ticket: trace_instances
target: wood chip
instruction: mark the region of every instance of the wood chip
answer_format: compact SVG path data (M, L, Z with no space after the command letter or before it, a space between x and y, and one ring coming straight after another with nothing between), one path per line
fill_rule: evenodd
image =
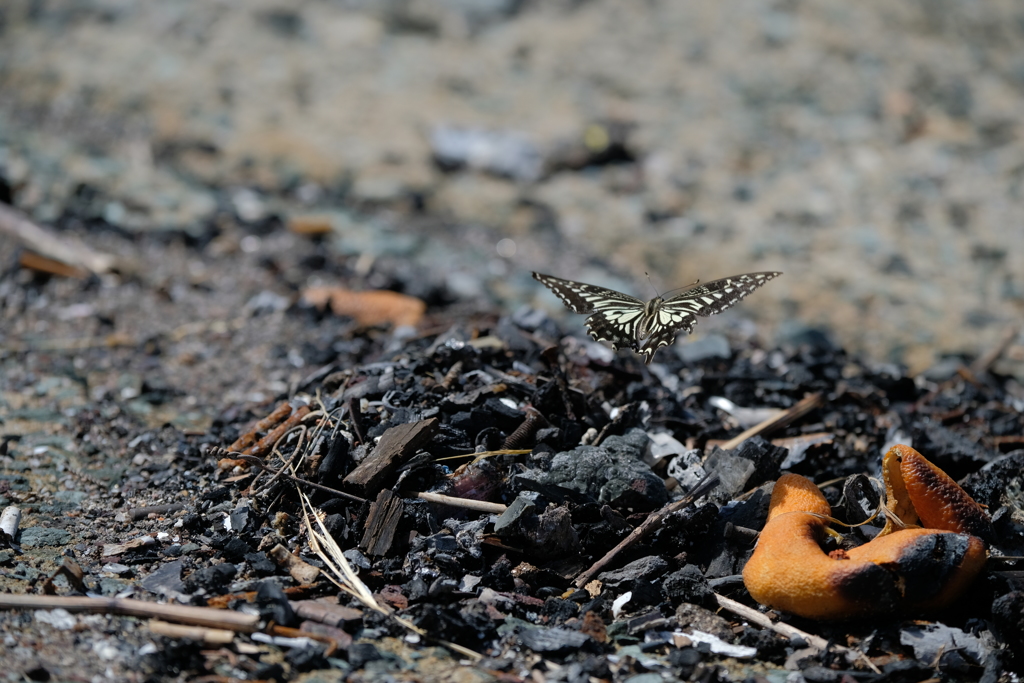
M364 551L373 556L385 555L391 547L397 526L401 518L404 507L402 499L394 494L391 490L385 489L380 492L375 500L371 505L365 526L364 534L358 546Z
M430 418L422 421L395 426L385 432L371 454L366 458L351 472L343 479L346 485L356 487L364 492L380 491L387 477L414 455L433 435L438 428L439 422L437 418Z

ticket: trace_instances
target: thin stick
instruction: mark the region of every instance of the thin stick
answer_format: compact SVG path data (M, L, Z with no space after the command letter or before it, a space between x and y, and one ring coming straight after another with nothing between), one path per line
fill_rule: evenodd
M292 465L296 459L304 456L303 447L308 428L304 426L300 425L299 426L283 434L274 445L272 453L280 458L283 464L277 471L272 474L270 479L266 484L262 484L259 489L268 490L277 479L284 473L286 468L290 470L294 476L297 469ZM293 452L290 457L286 460L280 452L278 447L281 442L290 435L293 431L298 431L299 436ZM258 490L255 488L256 478L249 487L249 491L252 495L256 495Z
M83 244L77 244L62 238L31 220L25 214L4 202L0 202L0 232L6 233L17 239L26 247L46 257L99 274L111 271L116 263L115 256L94 251Z
M750 428L721 445L722 450L733 450L748 439L757 435L769 433L787 425L823 404L825 399L822 394L817 393L809 395L790 408Z
M647 535L657 530L669 515L685 507L695 500L708 493L718 485L719 479L717 474L708 474L703 478L681 499L668 505L653 513L639 526L604 556L576 578L574 582L579 589L585 586L593 577L613 560L620 553L638 542Z
M782 622L772 622L768 616L756 610L724 596L714 593L719 606L764 629L770 629L790 639L801 638L812 646L824 652L831 648L843 653L849 658L861 659L876 673L882 673L863 653L828 641L820 636L814 635Z
M149 622L148 626L150 631L155 634L176 638L187 639L208 644L218 644L223 645L231 643L234 639L235 633L231 630L175 624L155 619Z
M340 497L346 498L355 502L366 503L366 499L354 495L349 493L332 488L307 480L284 473L281 476L296 483L307 486L333 494ZM266 465L263 460L255 456L239 454L232 454L237 455L237 459L242 460L274 474L283 470L277 470Z
M462 498L449 496L441 494L424 492L400 492L400 495L407 497L415 497L433 503L443 504L448 506L495 514L501 514L507 510L507 506L503 504Z
M204 607L152 603L130 598L104 598L74 597L12 594L0 594L0 609L64 609L70 612L89 612L162 619L176 622L243 632L254 632L258 629L259 616Z

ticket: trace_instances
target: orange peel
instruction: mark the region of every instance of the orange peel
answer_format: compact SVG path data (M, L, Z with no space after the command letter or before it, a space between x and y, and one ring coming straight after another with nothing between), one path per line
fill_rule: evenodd
M985 543L971 532L978 522L969 520L982 509L945 474L907 446L897 446L902 484L923 524L942 523L948 528L906 528L879 536L860 547L825 554L820 545L830 521L831 507L817 486L800 475L786 474L776 482L771 499L768 520L760 535L757 547L743 570L743 580L751 596L761 604L811 619L836 620L899 612L927 612L942 609L955 601L981 570L987 558ZM976 509L964 505L959 494L950 494L946 488L951 483Z

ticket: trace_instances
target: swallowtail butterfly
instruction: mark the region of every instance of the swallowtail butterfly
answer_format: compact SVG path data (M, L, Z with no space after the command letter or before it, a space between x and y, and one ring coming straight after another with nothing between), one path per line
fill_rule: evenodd
M782 274L781 272L760 272L737 275L687 287L683 292L667 299L657 296L647 302L613 290L533 272L533 277L552 290L572 312L582 314L590 314L585 323L591 336L598 341L609 341L615 349L627 347L644 357L645 364L649 364L657 350L674 342L676 334L680 329L689 334L697 322L696 316L707 317L727 309L768 281Z

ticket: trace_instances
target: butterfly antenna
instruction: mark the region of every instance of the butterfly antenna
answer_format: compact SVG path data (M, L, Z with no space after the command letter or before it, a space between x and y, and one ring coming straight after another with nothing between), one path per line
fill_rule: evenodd
M649 274L646 270L645 272L645 276L647 277L649 284L654 292L655 292L656 297L661 297L661 295L658 291L654 286Z

